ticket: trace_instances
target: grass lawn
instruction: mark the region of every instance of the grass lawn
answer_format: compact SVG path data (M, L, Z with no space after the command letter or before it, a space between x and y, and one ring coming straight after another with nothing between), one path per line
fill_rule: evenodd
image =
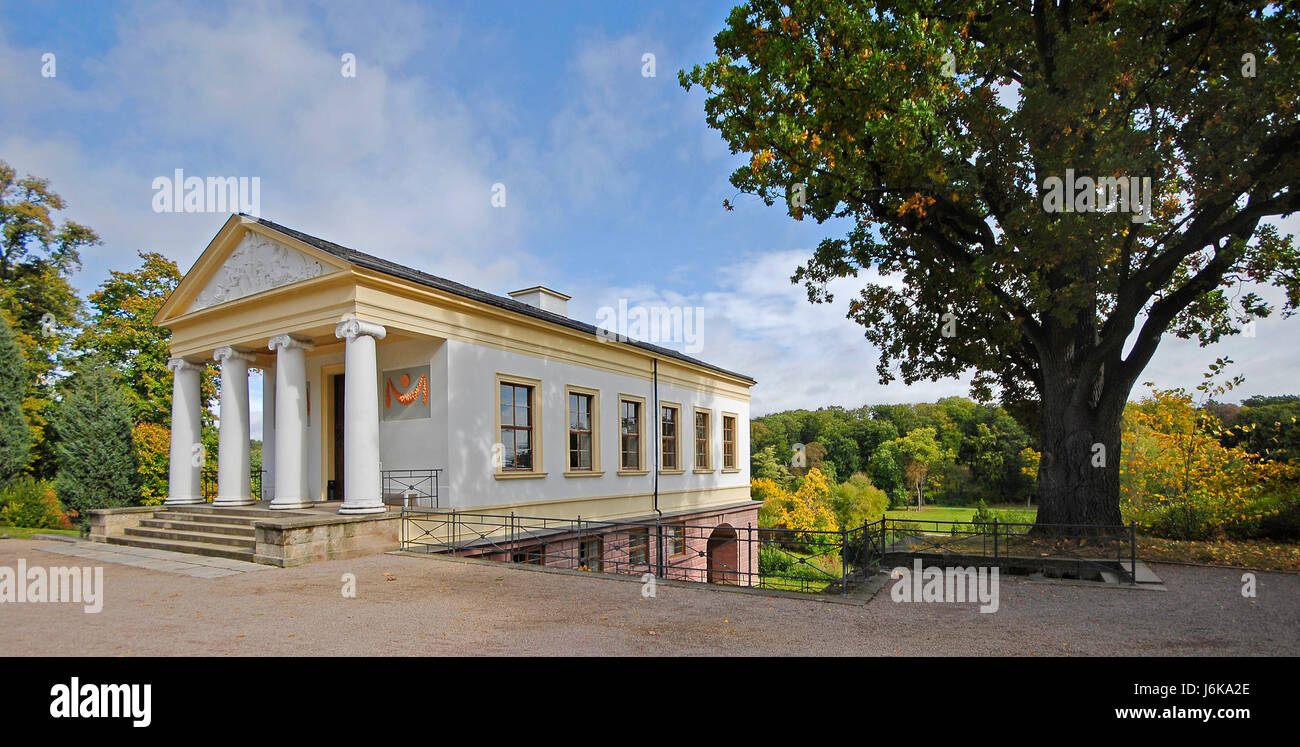
M48 529L16 527L0 524L0 535L18 539L30 539L33 534L57 534L77 537L80 532L76 529Z
M897 509L886 511L885 516L892 519L950 522L969 522L976 511L973 507L927 506L920 510L910 509ZM1037 509L1020 506L989 506L990 510L1000 522L1032 523L1036 516ZM945 532L950 530L950 525L937 526L935 531Z

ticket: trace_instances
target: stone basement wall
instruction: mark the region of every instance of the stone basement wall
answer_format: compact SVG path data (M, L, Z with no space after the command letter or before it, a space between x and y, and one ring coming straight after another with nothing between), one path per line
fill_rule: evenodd
M757 507L744 506L720 510L710 510L664 516L664 526L675 523L686 524L685 553L674 555L665 547L666 578L698 582L708 582L707 555L708 538L716 527L727 523L734 531L737 539L735 546L737 574L718 574L717 582L732 585L750 585L756 582L759 561L757 521ZM607 531L586 533L581 539L564 534L543 539L528 539L517 541L510 552L470 551L459 553L465 556L509 562L513 551L544 545L544 567L578 569L579 541L590 539L603 539L603 571L637 575L651 567L629 566L627 556L628 532L611 529ZM652 561L657 558L658 541L651 530L648 537L648 554ZM510 544L504 535L496 535L497 545Z
M282 519L259 519L254 522L255 534L255 562L281 567L293 567L323 560L347 559L395 550L400 546L400 512L390 512L380 514L344 515L327 514L289 517Z

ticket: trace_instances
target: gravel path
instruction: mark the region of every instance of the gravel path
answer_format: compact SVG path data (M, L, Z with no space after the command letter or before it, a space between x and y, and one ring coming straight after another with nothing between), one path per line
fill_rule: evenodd
M866 604L842 604L660 585L655 598L642 598L640 582L532 571L504 566L382 555L210 579L194 578L119 564L104 564L104 611L90 615L74 604L0 604L0 655L428 655L451 654L567 655L896 655L1300 655L1300 575L1258 573L1258 598L1241 597L1241 571L1153 565L1169 589L1163 592L1053 585L1003 578L999 612L981 615L974 604L903 604L892 602L887 587ZM67 566L79 560L38 549L39 541L0 540L0 566ZM356 575L356 598L343 598L341 577L347 572Z

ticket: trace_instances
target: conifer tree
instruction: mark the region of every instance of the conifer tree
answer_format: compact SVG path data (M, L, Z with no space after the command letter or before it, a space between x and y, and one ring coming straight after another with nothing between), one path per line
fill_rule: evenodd
M31 431L23 410L23 400L28 384L28 369L5 314L0 313L0 488L8 485L23 472L30 462L31 442Z
M86 512L92 509L122 506L135 502L139 496L139 460L133 438L133 424L130 408L109 365L88 365L82 369L61 406L55 423L59 439L56 448L59 463L55 484L60 499L68 509L77 511L82 523L86 522Z

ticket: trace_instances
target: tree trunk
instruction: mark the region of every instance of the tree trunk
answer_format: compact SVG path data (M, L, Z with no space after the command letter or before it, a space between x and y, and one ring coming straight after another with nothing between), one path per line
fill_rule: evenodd
M1071 404L1070 386L1049 387L1042 392L1041 459L1038 475L1039 506L1034 533L1067 536L1113 534L1122 522L1119 509L1119 471L1121 451L1121 420L1125 396L1114 402Z

